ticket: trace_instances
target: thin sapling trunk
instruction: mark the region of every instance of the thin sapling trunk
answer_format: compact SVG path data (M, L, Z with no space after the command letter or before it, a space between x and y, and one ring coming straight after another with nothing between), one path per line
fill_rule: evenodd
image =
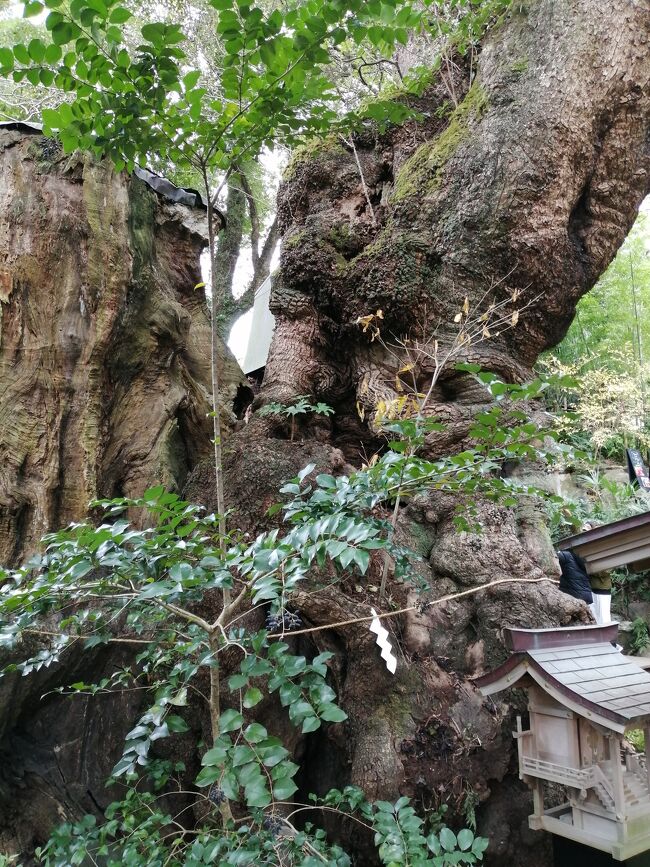
M218 325L217 318L219 306L216 267L216 237L214 227L214 204L207 175L204 170L204 180L207 203L208 235L210 260L211 314L211 378L214 460L216 493L219 533L219 545L222 550L225 546L226 528L220 417L220 393L217 350L218 340ZM224 607L230 603L230 593L228 589L223 589Z

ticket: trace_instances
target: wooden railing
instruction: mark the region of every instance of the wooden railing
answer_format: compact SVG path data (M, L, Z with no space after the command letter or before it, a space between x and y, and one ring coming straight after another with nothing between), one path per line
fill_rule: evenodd
M521 768L524 773L564 785L581 789L590 787L594 784L592 780L591 768L584 769L574 768L535 758L523 756L521 762Z
M585 768L574 768L535 758L523 756L521 760L521 769L523 773L538 777L546 780L579 789L595 788L606 807L613 808L615 803L614 794L611 784L599 766L595 765Z
M610 781L599 766L595 765L587 769L591 775L591 784L585 788L594 787L602 804L609 810L615 810L615 797L613 788Z

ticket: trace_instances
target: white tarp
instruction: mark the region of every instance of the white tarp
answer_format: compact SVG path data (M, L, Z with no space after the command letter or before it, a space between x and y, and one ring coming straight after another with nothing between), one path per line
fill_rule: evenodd
M269 309L269 303L273 277L269 276L259 288L255 296L250 331L242 365L243 372L247 374L266 366L267 359L275 325L275 320Z

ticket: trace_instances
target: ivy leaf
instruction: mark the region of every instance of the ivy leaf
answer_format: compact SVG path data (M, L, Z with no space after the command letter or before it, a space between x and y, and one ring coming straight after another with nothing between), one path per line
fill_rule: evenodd
M256 723L251 723L244 731L244 736L249 743L258 743L266 739L269 734L263 725Z
M273 795L276 800L283 800L289 798L297 791L298 786L292 779L286 778L273 783Z
M272 797L263 778L261 776L251 783L245 786L244 791L244 795L246 802L249 807L257 807L262 808L267 806L271 803Z
M319 718L315 716L309 716L305 718L302 724L302 732L307 733L315 731L321 726L321 722Z
M200 787L205 787L219 780L223 773L222 768L211 766L202 769L195 781L196 785Z
M244 696L243 703L244 707L248 709L253 707L259 703L263 698L263 693L257 688L253 687L248 689Z

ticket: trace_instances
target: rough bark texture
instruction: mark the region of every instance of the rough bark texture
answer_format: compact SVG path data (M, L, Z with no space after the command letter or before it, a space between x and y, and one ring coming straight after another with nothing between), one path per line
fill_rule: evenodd
M395 375L405 357L364 336L355 319L382 309L382 338L438 339L444 348L459 328L453 322L466 296L475 316L518 290L522 295L507 311L531 302L517 326L466 348L463 356L512 380L524 380L541 351L562 339L576 306L614 256L650 187L650 3L616 0L604 6L587 0L517 2L503 24L486 39L471 87L458 68L455 106L447 87L437 82L415 104L424 118L381 134L367 133L356 138L356 147L379 226L373 226L354 156L335 139L296 155L280 192L279 211L284 237L280 279L275 281L272 307L277 326L259 403L309 394L336 407L332 429L307 427L302 435L329 439L332 451L318 462L324 467L343 457L353 463L378 442L358 413L358 404L371 419L379 401L395 398ZM528 798L514 774L511 707L481 700L470 677L503 659L502 627L566 625L588 619L586 608L548 585L519 585L487 591L464 601L390 623L401 660L395 678L383 671L366 625L315 634L317 647L337 650L336 685L350 719L338 734L312 736L304 790L348 782L363 786L370 797L412 796L427 806L448 800L460 817L476 809L480 830L492 839L488 863L502 867L550 865L549 842L527 830ZM513 512L490 505L481 506L482 535L456 533L452 519L455 501L431 493L402 510L398 533L424 556L422 571L434 597L501 577L530 578L556 575L557 567L542 515L528 506ZM481 386L449 366L434 391L430 412L448 422L447 432L429 437L430 454L456 451L466 435L468 421L487 400ZM312 625L368 614L380 576L375 572L362 587L352 578L326 593L301 597L301 616ZM270 445L259 437L283 435L268 422L254 423L246 434L248 477L232 491L237 502L266 504L275 479L268 469ZM276 439L276 453L299 469L304 457ZM392 603L400 606L415 596L393 582ZM432 371L425 361L419 372L419 390L426 391Z
M466 295L474 314L518 289L522 294L514 309L537 298L517 327L467 349L466 356L503 375L524 377L541 351L562 339L580 297L589 290L621 244L649 187L648 102L650 8L647 0L618 0L603 7L584 0L516 2L505 22L485 42L471 88L458 69L455 107L448 87L438 82L415 105L426 117L380 136L369 132L355 144L380 227L372 225L354 157L335 139L296 157L280 192L280 214L284 232L281 280L275 282L273 308L278 327L266 374L266 395L286 400L299 393L315 394L336 406L342 445L348 432L358 439L355 399L372 415L378 400L394 397L395 360L353 325L357 317L383 310L383 336L430 337L435 331L442 343L459 328L452 322ZM449 370L435 394L432 411L448 420L457 442L469 409L483 398L473 383ZM445 449L450 441L439 438L433 450Z
M201 279L198 263L204 245L202 214L164 203L141 182L114 173L108 164L63 157L52 141L17 131L2 130L0 140L0 563L16 563L47 531L83 517L91 498L116 495L137 496L155 482L179 490L198 459L210 454L209 391L209 325L203 293L193 288ZM238 385L246 382L228 351L221 347L226 424L234 422L233 403Z
M92 497L137 496L154 483L179 491L198 461L211 455L210 388L210 327L204 295L194 288L201 278L198 258L205 245L205 214L166 203L140 181L114 173L108 164L64 156L53 141L19 131L0 130L0 563L9 565L32 551L43 533L84 517ZM52 669L31 678L9 677L0 681L0 852L28 853L47 839L50 829L64 819L102 810L116 795L104 785L142 700L139 692L126 692L115 698L69 700L58 695L41 696L62 683L97 677L127 662L124 653L73 653ZM236 422L232 407L248 385L228 350L219 345L226 431ZM192 734L192 746L206 733Z
M580 296L589 290L624 238L649 184L649 0L533 0L516 4L503 25L486 40L471 89L458 71L456 107L445 87L434 83L418 103L425 119L355 140L378 226L373 228L353 154L334 142L308 151L294 161L280 195L280 215L285 235L281 280L275 281L273 304L277 327L260 401L307 394L335 405L335 421L308 420L298 442L288 442L274 423L255 419L226 446L228 496L244 531L263 527L280 483L309 462L338 473L378 440L356 413L357 400L371 416L380 398L389 398L400 361L361 333L353 320L382 308L384 335L450 338L453 318L467 294L472 310L519 289L526 299L541 297L515 328L467 350L467 357L511 378L524 378L541 350L562 338ZM152 478L180 482L195 455L173 464L166 459L178 428L197 450L207 439L194 396L207 379L202 334L192 317L181 341L175 323L198 310L183 251L198 253L194 238L161 207L150 205L156 220L131 220L133 190L101 167L84 166L76 183L60 162L40 176L39 160L27 153L39 140L16 141L2 151L4 187L21 190L0 212L0 238L17 228L17 249L5 270L2 342L2 410L14 424L3 424L2 533L7 556L16 556L41 530L74 517L93 493L133 492ZM527 830L528 796L515 775L515 754L510 736L512 705L482 700L470 678L503 658L502 627L562 625L588 620L587 608L549 585L514 584L390 622L400 662L394 678L385 671L366 625L315 632L312 647L336 651L331 677L350 720L295 741L295 755L304 760L301 794L351 782L365 787L369 798L411 794L424 809L449 801L460 821L476 810L480 831L491 838L488 865L549 867L549 842ZM105 804L100 786L130 709L116 702L100 712L115 722L103 753L87 705L78 704L65 731L53 725L61 699L36 707L39 683L28 692L22 682L3 704L5 750L19 729L30 746L18 753L16 776L29 777L26 754L41 755L23 801L41 805L37 818L24 820L4 801L5 845L29 849L46 831L57 810L73 816L94 800ZM398 536L419 551L430 598L502 577L531 578L555 574L556 564L542 515L532 507L480 506L484 533L458 535L452 526L454 500L430 493L401 510ZM305 623L319 625L366 615L377 602L378 563L362 583L352 573L326 592L297 599ZM486 399L474 382L449 370L436 390L432 410L449 422L448 433L428 442L431 454L454 450L466 434L468 418ZM210 505L214 487L209 465L199 464L189 476L187 495ZM390 582L390 603L400 607L415 598L409 587ZM349 832L362 864L373 865L366 843ZM270 707L268 726L279 733L287 721ZM17 429L34 444L21 450L10 437ZM19 351L21 333L33 349ZM132 277L136 261L146 276Z

